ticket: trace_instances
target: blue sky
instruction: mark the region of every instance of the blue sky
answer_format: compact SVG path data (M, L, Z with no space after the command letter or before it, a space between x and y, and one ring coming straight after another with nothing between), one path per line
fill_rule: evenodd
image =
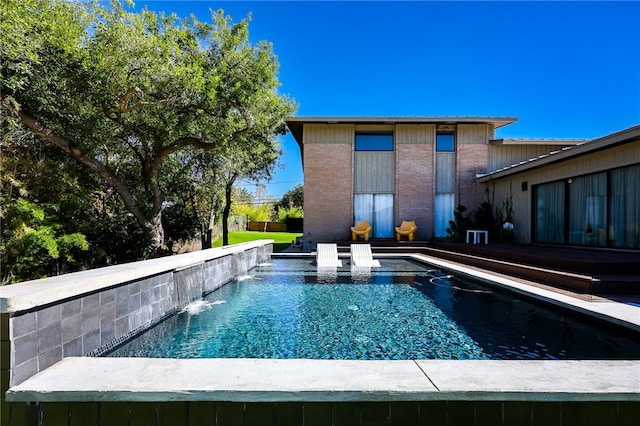
M287 94L297 102L299 116L516 116L519 122L498 130L496 136L507 138L593 138L605 135L640 123L640 2L552 2L416 1L398 2L376 1L233 1L139 1L135 6L186 16L192 13L202 20L209 20L209 9L222 9L236 21L252 14L249 32L252 41L266 40L272 43L280 64L281 93ZM292 137L288 135L282 139L284 155L268 191L276 198L303 181L300 152Z

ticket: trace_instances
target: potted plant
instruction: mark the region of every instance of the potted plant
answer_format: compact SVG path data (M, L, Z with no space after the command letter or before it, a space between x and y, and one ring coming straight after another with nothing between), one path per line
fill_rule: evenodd
M508 243L512 243L514 240L514 227L513 223L509 221L505 221L502 226L502 238L504 242Z

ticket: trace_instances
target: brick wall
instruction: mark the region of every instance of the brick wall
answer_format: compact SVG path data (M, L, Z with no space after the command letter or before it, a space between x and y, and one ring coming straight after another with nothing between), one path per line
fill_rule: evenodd
M410 221L414 220L418 228L416 239L429 239L433 233L434 173L433 144L397 144L397 154L396 209L396 221L398 226L404 220Z
M304 187L304 242L312 246L319 242L342 240L349 238L349 228L352 224L353 219L352 182L352 144L305 144L304 149L305 164L304 169L305 178Z
M330 125L306 125L304 138L305 210L304 240L308 247L313 247L315 243L349 239L348 227L353 223L353 140L356 130L361 130L365 127L339 124ZM422 125L403 125L394 127L396 146L395 221L397 226L403 220L415 220L418 227L417 239L429 239L434 233L434 202L436 171L434 158L436 126L432 124ZM455 162L456 178L456 204L463 204L471 211L477 209L486 198L484 187L476 183L476 175L487 171L488 143L493 134L493 128L489 125L462 124L457 127L457 150Z
M488 156L488 144L461 144L458 145L457 171L458 169L458 186L457 203L466 206L468 212L476 210L485 199L486 201L485 186L481 185L476 182L476 175L480 173L486 173Z

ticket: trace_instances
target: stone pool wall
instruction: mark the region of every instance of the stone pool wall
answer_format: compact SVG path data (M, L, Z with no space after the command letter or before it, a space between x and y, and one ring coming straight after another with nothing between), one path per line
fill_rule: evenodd
M211 292L260 263L270 259L273 248L272 239L249 243L86 271L0 287L1 403L0 424L5 425L9 409L4 396L10 386L15 386L66 357L101 354L135 334L183 308L190 302Z

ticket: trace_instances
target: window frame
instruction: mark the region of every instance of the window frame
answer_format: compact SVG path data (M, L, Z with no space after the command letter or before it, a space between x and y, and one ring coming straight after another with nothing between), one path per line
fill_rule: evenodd
M395 140L393 131L356 131L354 139L354 151L361 152L391 152L395 151ZM365 147L359 146L358 140L360 136L381 136L390 137L390 148L379 149L377 146L370 147L369 146Z
M456 152L456 136L454 131L437 131L436 134L435 144L436 152ZM451 147L450 150L448 146L447 145L447 149L442 149L439 143L439 137L441 136L451 136Z

